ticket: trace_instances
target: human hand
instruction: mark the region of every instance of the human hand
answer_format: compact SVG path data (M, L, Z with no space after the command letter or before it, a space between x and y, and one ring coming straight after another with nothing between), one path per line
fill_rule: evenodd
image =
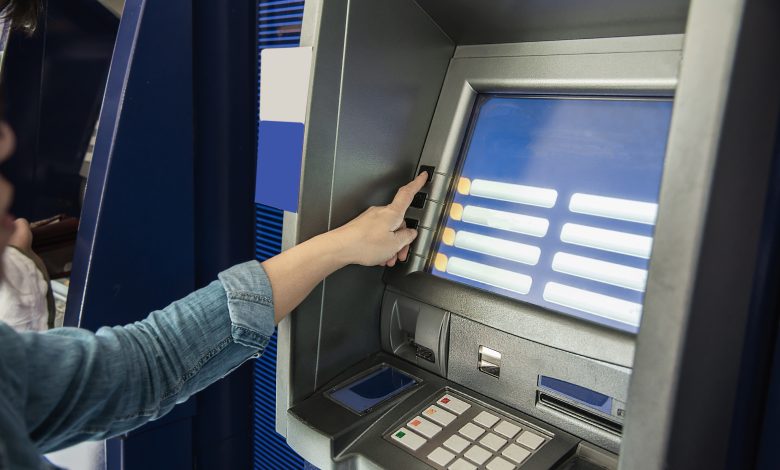
M371 207L356 218L344 225L332 231L331 235L335 237L345 257L345 261L350 264L359 264L365 266L394 266L398 260L405 261L408 255L410 243L417 237L417 230L406 228L404 221L404 215L416 193L420 191L427 181L427 173L423 172L411 182L400 188L392 202L386 206Z
M29 222L26 219L21 218L14 220L14 229L8 241L8 245L12 246L24 253L28 255L32 253L32 246L33 238Z

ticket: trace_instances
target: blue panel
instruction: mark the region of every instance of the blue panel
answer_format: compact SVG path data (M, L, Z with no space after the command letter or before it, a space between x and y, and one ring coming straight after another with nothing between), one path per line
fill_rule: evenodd
M303 146L304 125L300 123L261 121L259 125L257 174L255 199L256 203L278 208L290 212L297 212L301 169L301 162Z
M179 52L191 49L190 1L182 0L155 3L135 0L125 4L100 118L89 182L86 191L76 248L65 324L93 329L108 324L125 324L141 319L148 313L186 295L194 289L193 189L192 56ZM175 19L180 28L171 28L169 23Z
M406 374L390 366L384 366L379 369L329 393L330 397L349 409L359 414L365 413L382 403L398 395L416 384L417 380Z
M561 231L564 224L571 223L652 237L654 225L575 213L568 209L572 194L579 193L653 203L657 203L672 107L671 100L609 99L486 96L479 99L464 154L460 175L472 181L478 179L557 190L557 202L549 208L466 195L454 191L451 201L464 207L470 205L549 220L549 228L544 236L538 237L467 223L450 217L449 210L443 226L538 247L542 250L538 264L532 266L447 245L440 241L436 247L439 253L531 276L533 282L527 295L432 269L435 275L549 308L553 310L627 331L637 331L636 326L546 301L544 297L545 285L551 281L641 305L643 292L557 272L552 269L553 256L559 251L635 268L647 269L647 259L561 242Z
M307 468L305 463L287 444L284 437L275 432L276 406L276 375L277 335L274 334L261 357L255 361L253 396L253 468L257 470L272 468L284 469ZM299 37L303 14L304 2L287 0L261 0L258 4L258 64L260 57L260 51L265 48L291 47L299 45ZM283 211L278 208L257 204L256 209L255 256L260 262L279 253L281 249ZM297 197L298 183L295 184L296 202L293 211L297 210ZM301 155L299 151L297 159L299 167ZM300 179L300 169L296 181ZM258 171L258 179L263 177Z
M187 0L159 2L128 0L124 7L102 105L89 181L82 210L65 319L65 324L94 330L105 325L121 325L143 319L148 313L190 293L195 288L193 107L191 2ZM114 439L108 447L110 468L152 468L156 465L168 468L193 468L191 418L195 413L195 400L191 399L160 420L134 431L120 441Z
M550 391L582 404L593 409L609 415L612 411L612 398L578 385L550 377L544 376L539 376L539 384L540 388Z

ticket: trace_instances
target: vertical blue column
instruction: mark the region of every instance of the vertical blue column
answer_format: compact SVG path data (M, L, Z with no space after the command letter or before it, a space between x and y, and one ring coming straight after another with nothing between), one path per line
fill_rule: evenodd
M277 338L276 333L271 339L262 357L255 361L253 395L253 468L258 469L277 468L281 469L304 468L304 462L286 443L285 439L275 431L275 417ZM258 37L258 62L262 50L268 48L294 47L299 45L300 33L303 17L304 2L287 0L259 0L258 5L257 27ZM283 208L257 203L255 214L256 231L255 246L255 257L260 261L268 259L281 251ZM260 133L260 122L258 118L258 149L268 148L262 140L268 133ZM262 175L258 174L257 181L263 183ZM258 74L258 95L260 83ZM260 164L258 172L263 171Z

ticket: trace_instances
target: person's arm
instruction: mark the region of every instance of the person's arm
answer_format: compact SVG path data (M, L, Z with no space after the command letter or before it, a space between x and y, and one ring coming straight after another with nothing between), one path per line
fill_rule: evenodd
M417 235L416 230L405 228L404 215L415 195L425 185L427 173L423 172L413 181L399 189L393 201L388 206L372 207L344 226L313 238L264 262L263 266L270 279L274 297L275 322L279 322L302 301L315 286L331 273L349 264L358 264L366 266L383 265L392 266L399 260L404 261L408 254L409 245Z
M328 274L349 263L390 265L407 256L408 248L416 233L403 227L403 214L414 195L424 183L424 175L403 188L389 206L372 208L345 226L306 242L264 263L248 262L220 273L219 280L136 323L122 327L102 328L96 333L72 328L61 328L42 333L17 333L0 322L0 406L0 435L10 435L4 427L22 424L39 451L48 452L85 440L103 438L129 431L170 411L173 406L227 374L249 358L262 352L274 331L275 323L287 314ZM19 415L7 417L2 410L18 410Z
M18 333L0 322L0 422L0 435L4 437L15 434L30 438L40 452L50 452L88 439L101 439L126 432L163 415L198 391L221 378L248 359L262 352L274 331L272 294L268 280L260 264L253 260L220 273L220 279L138 322L120 327L103 327L95 333L76 328L60 328L40 333ZM2 427L15 423L25 424L14 433ZM19 416L9 417L3 413L10 408L19 412Z

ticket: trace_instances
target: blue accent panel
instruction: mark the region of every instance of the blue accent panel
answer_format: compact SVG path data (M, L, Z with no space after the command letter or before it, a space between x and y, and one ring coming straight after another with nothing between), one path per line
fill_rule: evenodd
M329 393L331 398L355 412L361 414L413 387L418 382L414 378L390 366L384 366L377 370Z
M304 125L300 123L261 121L259 125L258 146L258 155L255 202L261 204L281 209L290 212L297 212L301 169L301 162L303 147Z
M542 250L538 265L531 266L438 243L436 252L532 276L530 293L525 295L434 270L435 275L625 331L637 332L634 326L545 301L543 294L546 283L551 281L640 304L644 298L641 292L555 272L552 268L553 256L560 251L636 268L647 269L649 260L565 243L560 240L561 229L567 222L652 237L654 226L569 212L569 200L574 193L579 193L657 203L672 108L672 100L620 99L594 99L583 97L510 97L483 96L478 101L465 146L460 175L472 180L477 178L499 182L555 189L558 195L554 208L544 208L465 195L456 192L450 201L465 206L469 204L496 210L539 217L549 220L547 235L540 238L467 223L446 217L444 225L451 228L535 246Z
M256 231L255 244L255 258L261 262L278 254L281 250L281 245L283 225L283 211L278 209L257 204L255 207L255 227Z
M276 377L277 335L274 334L261 357L254 364L253 411L253 468L258 470L272 468L287 469L306 468L306 463L287 444L284 438L275 431L276 405ZM302 23L304 2L288 0L259 0L258 5L257 27L258 47L258 69L262 66L260 62L260 52L265 48L293 47L299 45L300 28ZM278 208L256 203L255 218L256 227L255 236L255 256L258 261L263 261L281 252L283 211ZM301 150L297 153L298 174L295 178L295 202L293 212L297 210L297 194L300 178L300 168ZM265 178L258 169L256 193L260 188L259 181ZM302 133L297 146L302 146ZM263 145L258 138L258 149ZM258 94L260 84L258 74Z
M195 288L194 193L193 72L191 0L173 0L162 2L127 0L120 24L102 106L91 169L80 222L64 324L94 330L105 325L127 324L144 318L148 313L190 293ZM192 446L191 419L197 409L193 398L163 418L110 443L108 459L113 468L152 468L158 464L168 468L192 468Z
M192 55L180 53L192 49L191 4L189 0L158 2L131 0L126 3L119 30L99 123L92 165L81 218L67 307L66 325L95 329L106 324L124 324L143 318L147 313L189 293L194 289L193 184Z
M274 334L261 357L255 361L254 374L253 401L253 468L257 470L271 468L303 468L304 462L287 444L284 437L275 432L276 404L276 381L277 335ZM257 204L255 214L256 231L255 248L255 256L258 261L263 261L281 252L283 220L283 210Z
M544 376L539 376L539 387L546 390L574 401L593 409L609 415L611 414L613 399L606 395L599 393L578 385L550 377Z

